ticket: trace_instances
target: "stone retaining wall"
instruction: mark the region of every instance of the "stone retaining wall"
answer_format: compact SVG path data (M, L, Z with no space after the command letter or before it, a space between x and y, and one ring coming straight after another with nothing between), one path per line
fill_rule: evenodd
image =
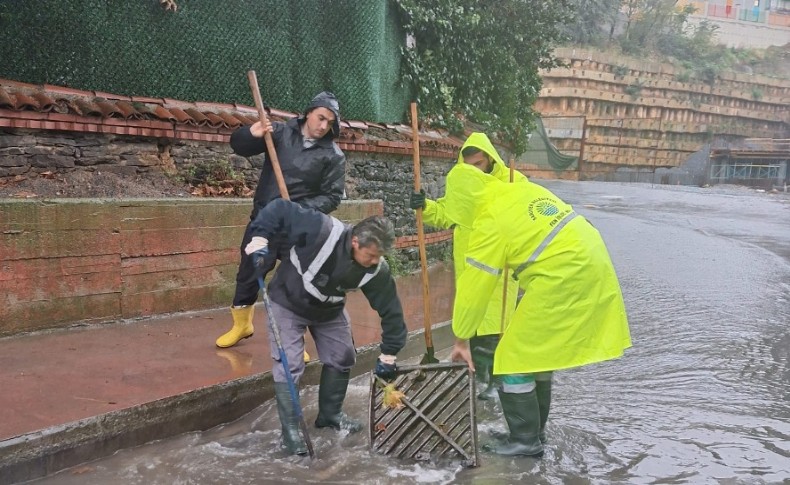
M60 133L51 131L15 130L0 131L0 177L23 173L33 177L45 171L59 173L77 170L113 172L131 175L145 172L160 171L176 176L185 176L195 166L226 161L245 178L247 186L255 188L263 162L262 156L246 158L233 154L227 143L135 137L104 133ZM408 196L413 188L413 164L410 147L399 154L347 150L346 193L351 200L378 199L383 200L383 213L394 222L399 240L397 256L400 271L411 271L419 266L416 243L408 238L416 232L414 212L408 208ZM422 186L430 197L438 197L444 194L444 178L454 163L454 159L422 156L421 169ZM429 236L428 256L431 261L448 259L450 232L428 228ZM245 199L245 207L249 208L249 199Z
M0 133L0 177L24 173L34 176L47 171L56 173L77 170L100 171L133 175L144 172L159 171L176 176L184 176L195 166L228 161L234 169L243 175L248 186L255 188L263 162L261 155L247 158L233 154L227 143L156 139L92 133L59 134L47 131L13 130ZM348 199L379 199L384 201L384 214L393 219L398 236L414 234L416 230L414 214L408 207L408 196L413 187L413 162L410 152L403 154L368 153L356 151L347 151L346 192ZM430 197L437 197L444 194L444 178L455 162L455 159L422 157L421 166L422 186Z

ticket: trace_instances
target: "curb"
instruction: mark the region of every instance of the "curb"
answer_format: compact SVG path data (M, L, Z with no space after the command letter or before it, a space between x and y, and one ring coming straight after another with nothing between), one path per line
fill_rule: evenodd
M48 428L0 441L0 483L11 484L40 478L77 465L108 456L118 451L187 432L207 430L220 424L231 422L243 416L273 397L273 384L271 372L264 372L164 398L140 405ZM379 344L372 344L357 349L357 360L352 372L352 378L368 372L374 367L379 352ZM422 356L426 350L422 330L410 332L405 348L398 355L399 361ZM449 321L433 326L432 335L435 349L449 348L454 340ZM318 385L322 365L315 361L307 365L301 381L301 385Z

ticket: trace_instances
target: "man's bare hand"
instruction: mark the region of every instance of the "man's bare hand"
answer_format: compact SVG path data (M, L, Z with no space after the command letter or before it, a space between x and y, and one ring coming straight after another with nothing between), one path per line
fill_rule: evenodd
M253 136L260 138L264 137L264 133L273 133L273 128L271 123L267 118L264 125L261 121L256 122L250 127L250 131Z
M459 339L456 339L455 343L450 356L452 361L455 362L463 361L467 363L471 371L475 371L474 365L469 347L468 341Z

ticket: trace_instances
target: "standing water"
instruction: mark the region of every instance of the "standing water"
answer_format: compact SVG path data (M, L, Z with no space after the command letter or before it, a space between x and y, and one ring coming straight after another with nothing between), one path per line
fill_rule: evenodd
M517 483L577 484L598 483L723 483L734 484L790 483L790 197L785 194L767 194L740 187L695 188L604 183L540 181L586 216L603 234L620 278L629 315L633 346L618 360L556 373L546 452L544 459L506 458L482 452L480 468L464 469L457 463L409 463L368 452L367 432L353 435L315 428L310 424L317 412L317 387L303 389L302 403L319 460L286 456L279 447L279 420L272 400L235 422L116 453L111 457L67 470L35 483L80 484L302 483L371 484L433 483L484 484ZM343 409L355 418L367 421L368 376L353 379ZM477 411L480 442L486 442L491 430L506 430L496 403L481 403Z

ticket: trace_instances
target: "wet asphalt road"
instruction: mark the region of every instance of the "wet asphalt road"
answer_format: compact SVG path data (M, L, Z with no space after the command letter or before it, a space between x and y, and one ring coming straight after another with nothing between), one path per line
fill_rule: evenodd
M570 203L602 232L619 275L628 311L634 346L621 359L556 374L546 456L541 460L503 458L483 453L481 467L467 470L453 464L403 463L367 452L366 437L315 429L313 440L321 460L314 463L283 455L278 446L279 430L275 407L270 401L235 423L120 452L116 455L36 482L65 484L120 483L158 484L191 483L459 483L463 484L536 483L569 484L606 483L790 483L790 194L768 194L741 187L696 188L589 182L539 181ZM353 381L344 409L357 419L367 419L367 381L364 376ZM480 441L486 441L488 431L505 429L495 402L479 408ZM308 423L317 413L315 388L307 388L303 396Z

